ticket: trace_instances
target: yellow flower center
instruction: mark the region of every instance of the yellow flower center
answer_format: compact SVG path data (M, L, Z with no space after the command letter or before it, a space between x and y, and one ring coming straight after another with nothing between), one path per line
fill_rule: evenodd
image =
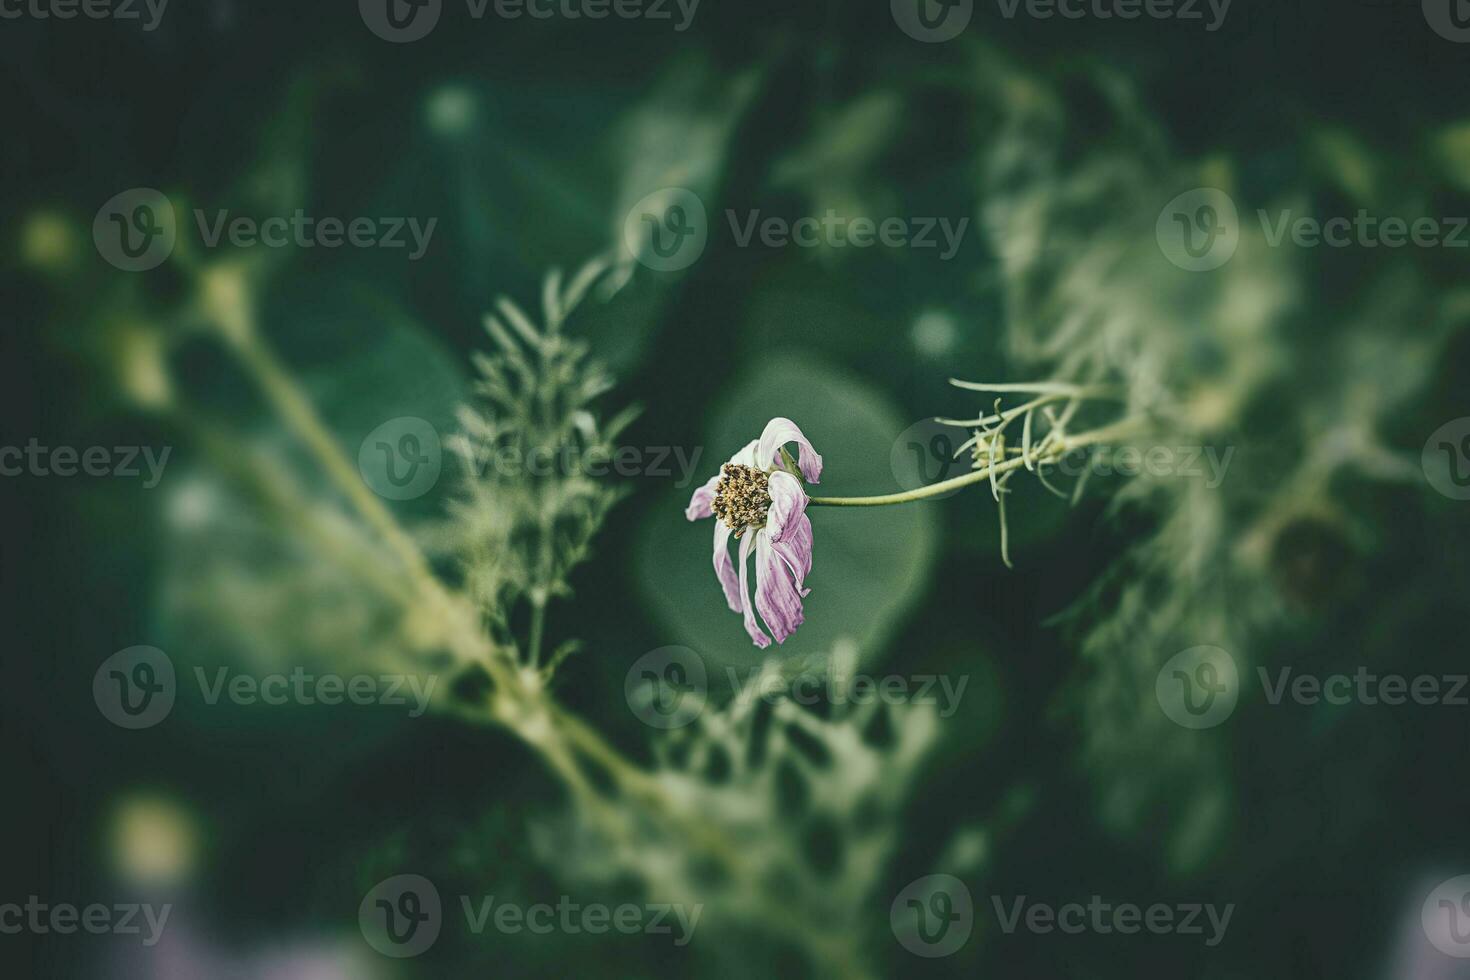
M713 513L736 533L738 538L746 528L764 526L772 501L769 491L769 477L767 473L745 465L727 463L721 468L722 477L716 487L713 505Z

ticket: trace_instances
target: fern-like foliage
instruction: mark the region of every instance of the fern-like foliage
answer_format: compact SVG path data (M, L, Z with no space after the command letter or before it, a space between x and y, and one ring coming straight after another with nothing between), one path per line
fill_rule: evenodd
M627 408L603 422L593 403L613 386L611 376L588 356L588 344L565 336L562 327L607 270L606 263L594 260L565 285L556 271L544 283L540 326L510 299L502 298L483 322L494 351L475 354L479 403L460 410L462 433L450 441L467 473L462 497L452 505L458 551L469 591L503 643L515 643L511 617L524 607L530 611L530 634L520 652L527 664L540 665L544 612L552 598L569 596L568 573L588 556L591 539L623 492L606 478L619 433L636 417L637 409ZM550 656L551 667L574 648L564 644Z

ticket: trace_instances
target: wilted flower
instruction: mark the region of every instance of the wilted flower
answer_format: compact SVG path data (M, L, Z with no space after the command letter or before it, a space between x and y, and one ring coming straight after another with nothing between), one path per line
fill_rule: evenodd
M755 645L763 649L772 642L756 619L756 611L780 644L804 621L801 599L811 591L802 584L812 565L813 536L803 482L819 483L823 460L793 421L777 417L768 423L759 439L750 442L721 467L721 472L695 491L685 512L689 521L715 516L713 564L731 610L743 615L745 627ZM732 534L739 540L739 575L731 562L728 542ZM755 556L756 586L752 605L747 569L752 550ZM784 448L789 442L798 445L798 457L795 462Z

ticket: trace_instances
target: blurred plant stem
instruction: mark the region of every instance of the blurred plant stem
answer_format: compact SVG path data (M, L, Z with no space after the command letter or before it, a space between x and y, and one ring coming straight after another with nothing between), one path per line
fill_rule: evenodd
M740 850L721 828L678 804L654 774L633 763L591 726L556 702L546 687L550 669L541 667L551 530L543 519L539 547L542 587L532 593L528 662L489 635L472 598L442 582L419 546L362 480L307 395L258 331L243 276L233 269L200 270L206 319L290 432L308 449L329 480L395 558L403 579L385 569L311 509L299 505L300 494L283 468L243 463L229 438L218 429L179 410L180 423L219 466L331 556L432 631L424 646L446 648L460 667L479 666L494 685L482 702L463 699L446 686L435 699L439 708L468 722L506 727L536 753L611 841L639 832L642 823L679 836L687 846L734 878L746 878L753 890L767 887L742 863ZM864 977L870 973L847 945L806 934L790 923L772 923L820 955L835 976ZM589 776L588 766L606 775L612 790L600 789Z

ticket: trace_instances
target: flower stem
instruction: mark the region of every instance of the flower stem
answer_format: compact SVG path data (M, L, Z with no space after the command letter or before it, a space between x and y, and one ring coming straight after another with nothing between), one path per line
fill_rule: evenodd
M808 505L855 507L881 506L907 503L945 494L969 485L989 480L993 474L1000 474L1026 466L1027 457L1017 456L973 470L960 476L905 492L865 497L808 497ZM1032 458L1032 463L1050 463L1076 449L1135 434L1141 430L1140 420L1130 419L1070 438L1063 439L1040 455Z

